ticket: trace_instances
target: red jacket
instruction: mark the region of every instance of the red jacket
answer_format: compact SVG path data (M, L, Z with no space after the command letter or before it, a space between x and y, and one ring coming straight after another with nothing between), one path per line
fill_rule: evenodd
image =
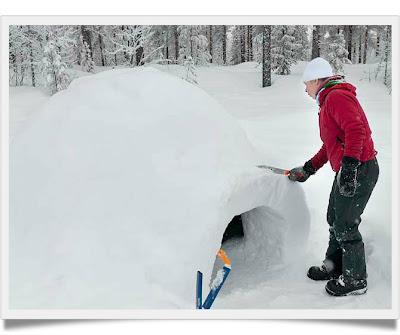
M333 170L337 172L340 170L342 157L347 156L355 158L363 162L373 159L377 153L374 148L374 144L371 135L371 131L365 114L356 97L356 88L352 85L348 83L340 83L320 91L319 102L320 107L319 118L320 136L323 144L320 150L311 160L313 167L317 170L320 168L329 160Z

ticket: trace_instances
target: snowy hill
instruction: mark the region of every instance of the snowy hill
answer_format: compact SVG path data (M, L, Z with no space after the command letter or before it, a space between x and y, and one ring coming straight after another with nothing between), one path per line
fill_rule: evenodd
M113 70L75 79L67 90L57 93L41 108L25 118L24 127L13 128L10 153L10 308L190 308L194 308L195 276L197 270L204 272L206 284L212 272L214 260L227 224L234 215L244 213L245 237L239 248L226 247L232 252L233 268L243 266L234 254L240 249L240 256L247 264L264 270L291 262L291 253L301 255L308 236L309 214L302 187L281 176L256 168L257 164L266 162L267 155L258 154L235 118L203 90L171 75L149 67L133 69ZM18 97L18 91L14 90L11 98ZM24 116L21 105L16 110Z

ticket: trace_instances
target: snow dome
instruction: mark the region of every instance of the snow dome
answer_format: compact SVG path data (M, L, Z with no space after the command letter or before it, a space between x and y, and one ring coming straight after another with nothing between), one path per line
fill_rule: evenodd
M301 251L308 233L309 215L301 186L279 175L260 169L255 165L265 163L266 157L259 157L236 121L212 98L201 89L178 78L150 67L132 69L112 70L74 80L68 89L53 96L32 123L13 141L10 151L10 308L167 309L194 308L196 270L202 270L205 284L210 280L216 253L220 247L222 236L229 221L236 215L242 214L245 235L239 246L228 245L226 250L234 255L240 247L240 256L250 264L256 262L264 264L264 268L274 263L284 263L290 253ZM235 271L235 256L232 257L232 271Z

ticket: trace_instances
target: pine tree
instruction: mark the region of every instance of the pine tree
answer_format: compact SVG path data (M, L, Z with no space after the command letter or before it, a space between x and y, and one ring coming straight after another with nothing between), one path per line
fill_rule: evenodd
M20 86L24 84L24 77L26 69L26 64L29 57L25 47L26 43L25 44L24 27L22 26L18 26L12 25L9 29L9 78L10 85Z
M311 60L320 56L320 40L321 38L320 25L315 25L313 26L312 37L312 47Z
M174 38L175 58L176 63L178 63L179 57L179 37L178 26L174 26L173 31Z
M369 35L369 27L367 26L365 26L364 41L363 59L363 64L366 64L367 58L368 43Z
M294 28L293 36L295 37L295 48L294 46L295 58L297 60L308 60L310 56L309 53L310 47L310 43L308 39L308 26L302 25L295 25Z
M210 58L209 60L212 64L213 62L213 27L214 26L210 25L208 27L208 40L209 50Z
M245 30L245 26L239 26L240 40L240 62L242 63L246 61L246 43Z
M234 65L238 64L242 62L241 52L241 48L242 46L241 42L242 36L241 38L242 32L240 26L233 26L231 31L232 33L232 39L230 51L230 62L234 64Z
M40 63L43 52L42 42L43 36L43 26L33 26L28 25L24 26L9 26L9 58L10 84L18 86L30 83L34 87L38 85L39 79L37 75L38 65Z
M45 86L47 87L51 94L53 94L59 91L67 88L70 82L70 79L66 71L68 66L62 61L60 53L55 41L52 35L50 34L47 42L44 48L44 56L42 62L42 67L43 75L45 79Z
M346 48L348 52L348 58L351 63L352 60L352 53L353 35L353 26L349 25L346 25L345 28L345 32Z
M226 25L222 25L223 29L222 35L223 33L222 40L222 52L223 64L227 65L227 56L226 58L227 52L227 27Z
M391 92L392 83L391 85L392 80L391 71L391 65L392 63L391 58L391 54L392 46L391 48L392 38L392 34L391 27L392 26L388 25L385 30L386 30L385 42L384 57L385 70L384 71L384 83L390 90Z
M342 32L334 33L331 31L329 36L325 39L323 43L324 55L329 63L331 64L335 73L343 73L343 65L349 62L347 58L348 54L346 47L346 43L343 36Z
M82 37L81 40L81 45L82 43L80 58L81 66L83 71L91 73L94 73L95 64L92 58L92 53L88 44Z
M180 47L179 56L180 56L179 60L181 64L185 63L185 60L191 58L191 62L192 60L195 65L206 65L209 61L211 57L208 51L208 43L207 38L203 32L201 26L178 26L179 36L179 43Z
M253 26L249 25L247 27L247 61L252 61L253 59Z
M362 61L362 42L363 30L363 26L360 27L359 37L359 41L358 58L358 63L361 63Z
M272 86L271 85L271 32L272 28L271 25L265 25L267 26L263 26L263 30L262 37L263 35L262 46L263 51L262 54L262 87Z
M272 64L272 68L277 73L281 75L286 75L290 74L291 66L297 62L298 49L301 48L301 44L296 43L296 40L294 36L294 26L277 25L272 27L272 35L271 42L272 46L271 51Z
M184 60L183 66L185 67L185 75L184 79L189 82L193 84L198 84L197 81L197 75L196 68L194 62L194 61L191 56L187 56Z

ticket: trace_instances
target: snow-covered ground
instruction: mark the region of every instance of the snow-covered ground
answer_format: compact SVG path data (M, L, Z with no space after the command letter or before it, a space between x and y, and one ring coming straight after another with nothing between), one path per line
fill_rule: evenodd
M198 85L217 101L233 118L226 115L222 108L202 92L193 93L187 84L174 84L163 94L154 91L153 81L164 77L153 77L154 71L146 71L140 79L145 91L130 83L127 89L108 72L101 74L99 85L90 86L89 96L99 99L98 103L82 107L83 114L70 112L78 96L62 92L52 106L64 114L61 118L40 110L46 98L37 88L10 88L10 122L11 154L19 164L19 172L25 171L28 162L21 156L26 151L30 136L44 133L38 143L45 144L49 152L31 151L28 161L37 162L36 154L42 154L41 163L57 165L55 178L73 173L86 178L100 167L106 165L83 189L94 197L86 200L75 193L67 200L84 212L97 208L96 219L102 222L116 218L114 213L98 207L108 201L122 223L119 227L101 227L103 233L88 239L92 244L83 257L78 253L69 260L68 243L73 243L77 233L82 234L75 243L83 245L97 225L72 224L73 229L65 229L83 212L63 211L68 216L57 226L30 225L19 217L21 227L10 227L14 238L16 269L11 296L15 307L48 306L53 294L61 290L64 294L52 305L60 308L74 289L83 288L84 283L97 282L92 273L105 275L100 281L104 284L114 283L114 294L105 292L101 284L97 285L80 301L71 302L74 307L96 302L98 307L119 308L153 307L157 303L161 308L190 307L187 301L176 301L177 296L194 294L194 275L197 268L207 274L224 228L216 223L228 221L233 214L259 207L244 215L246 239L228 241L224 247L232 261L232 271L213 308L391 308L391 98L383 85L366 79L369 65L353 65L346 68L347 80L357 86L359 99L369 119L377 149L381 172L379 181L364 214L361 229L366 246L369 288L368 295L335 299L325 294L324 283L313 282L305 276L308 266L321 263L328 240L328 230L325 216L333 174L328 165L302 185L291 183L281 177L250 168L257 162L289 169L302 164L320 148L317 106L306 94L300 79L304 64L296 65L291 76L274 76L273 87L260 88L260 69L254 62L236 66L199 68ZM144 152L132 150L119 151L130 135L121 132L128 123L140 121L140 126L128 126L128 131L139 133L154 122L151 133L140 137L142 147L152 142L150 161L160 163L148 171L134 157L145 157ZM124 204L98 194L91 187L98 176L117 184L104 185L111 192L124 187L132 170L140 173L134 175L134 183L143 186L147 184L147 193L123 193ZM40 236L57 237L53 244L41 246L39 263L30 262L19 243L24 242L34 251L33 237L40 240ZM126 98L126 94L142 103L149 92L154 98L149 105L157 107L155 119L138 108L139 116L133 117L128 111L136 109ZM24 277L33 273L47 295L40 301L26 301L34 287L27 286ZM25 182L29 181L27 197L41 194L43 187L40 182L49 178L38 166L31 171L40 175L39 182L31 180L32 174L26 176ZM144 219L134 211L136 205L145 209L149 218L159 217L163 227L151 222L140 223L131 231L133 218ZM111 119L103 105L107 100L100 93L105 87L119 103ZM67 266L81 273L81 277L62 273L63 267L56 268L60 257L76 263ZM98 269L102 262L95 263L92 269L78 268L100 256L113 268ZM107 138L101 120L114 120L115 132ZM181 105L169 97L175 89L190 104ZM42 202L28 208L37 215L37 206L52 206L46 203L54 194L48 193ZM132 256L151 247L150 256L132 262ZM120 290L136 282L140 294ZM106 157L102 162L91 162L86 156L95 150L95 157ZM306 225L308 212L303 204L305 192L311 216L311 226ZM83 184L87 179L63 180L63 187L69 187L68 183ZM180 69L173 66L159 66L163 71L177 74ZM193 282L180 288L175 288L182 278L193 278ZM97 147L85 146L84 141L102 138ZM52 266L59 272L47 276L39 271ZM85 87L83 78L75 84L75 94ZM49 260L45 253L55 248L60 253ZM84 147L76 156L70 150L72 145ZM159 275L169 278L163 287L158 285ZM165 194L154 196L150 190L160 189L160 183ZM210 123L217 124L211 133L205 134L198 130L210 129ZM115 169L115 162L130 163L123 169ZM184 204L184 208L170 210L178 201ZM65 162L58 151L71 154ZM224 142L218 149L213 146L216 139ZM19 179L19 193L27 187ZM204 163L204 158L210 159L209 152L214 154L212 162ZM190 110L184 120L180 121L184 109ZM280 229L282 221L292 234ZM141 267L147 272L139 274L133 270ZM154 300L143 303L149 293ZM249 201L242 196L254 192ZM225 217L214 218L215 213L223 213ZM293 247L278 245L290 241ZM45 142L56 137L55 145ZM155 269L154 264L159 264L162 256L161 268ZM206 120L199 116L206 109ZM55 209L48 219L59 214ZM276 225L260 226L265 221ZM170 173L177 170L182 174L178 176ZM104 253L100 255L96 251L99 246ZM22 215L17 208L15 219ZM270 211L262 209L268 202ZM132 197L137 202L130 208ZM125 269L129 261L133 269ZM262 198L263 186L268 188ZM181 272L182 262L187 272ZM170 253L171 244L177 249ZM153 172L154 180L147 180ZM116 256L120 262L112 264ZM65 137L77 134L75 139ZM199 176L193 184L193 175ZM295 214L303 215L298 221ZM227 205L226 196L232 201ZM109 236L117 237L116 243ZM153 224L155 230L147 230ZM47 129L52 124L56 129Z

